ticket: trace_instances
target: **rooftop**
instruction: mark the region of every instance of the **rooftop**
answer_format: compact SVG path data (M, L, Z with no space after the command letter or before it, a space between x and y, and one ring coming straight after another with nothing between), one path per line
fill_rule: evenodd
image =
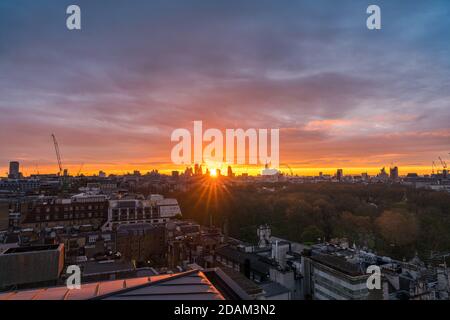
M78 265L81 267L83 276L95 275L116 272L120 272L133 271L134 267L131 262L119 261L110 260L108 261L99 262L93 261L88 262Z
M85 284L81 285L81 289L69 289L65 286L46 288L31 290L7 292L0 295L0 300L112 300L225 300L225 296L211 280L211 273L216 277L230 284L228 279L223 279L220 270L213 269L204 271L194 270L171 275L164 275L98 282ZM232 283L228 288L235 288Z
M270 269L270 265L268 263L261 261L263 258L255 254L243 252L228 246L224 246L216 249L216 253L225 257L230 260L243 264L248 260L251 264L251 268L256 271L262 274L268 274Z
M346 261L345 258L331 255L320 254L311 256L312 260L320 263L326 266L341 272L350 276L359 276L364 275L358 267L357 265L351 263Z
M270 282L261 283L260 286L265 292L265 297L268 298L282 294L288 293L291 291L290 290L278 283L270 281Z
M10 254L19 253L36 252L40 251L57 250L59 246L59 244L54 244L50 245L39 245L35 246L19 247L10 248L6 250L3 254Z

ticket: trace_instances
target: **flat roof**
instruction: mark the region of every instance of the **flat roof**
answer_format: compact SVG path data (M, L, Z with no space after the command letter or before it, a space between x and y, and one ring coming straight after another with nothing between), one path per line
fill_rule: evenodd
M258 272L262 274L268 274L270 270L270 266L267 262L263 261L264 258L253 253L249 253L238 250L228 246L224 246L216 249L216 254L223 256L230 260L243 264L248 259L250 263L253 270Z
M131 262L123 261L117 261L111 260L113 261L96 262L98 261L91 261L84 263L78 265L82 268L82 275L85 276L109 273L121 272L132 271L134 270L134 266Z
M358 268L358 266L347 261L342 257L333 256L333 255L320 254L318 255L314 255L310 257L312 260L320 263L331 268L351 276L360 276L365 274Z
M260 287L264 290L266 294L264 295L267 297L271 297L276 296L282 294L288 293L291 291L290 290L282 285L272 281L268 282L265 282L260 284Z

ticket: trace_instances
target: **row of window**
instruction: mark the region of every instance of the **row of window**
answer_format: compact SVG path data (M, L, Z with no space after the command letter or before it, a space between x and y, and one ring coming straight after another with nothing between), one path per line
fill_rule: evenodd
M85 212L77 213L66 213L63 215L53 214L55 215L46 214L48 215L34 215L35 222L36 221L45 221L56 220L60 220L65 219L63 220L71 219L98 218L104 217L102 216L104 215L100 212L94 211L96 212L92 212L84 213Z
M136 214L125 215L115 214L113 212L112 219L114 221L118 221L135 220L150 219L154 218L158 218L159 216L155 214L144 214L146 215L140 214L136 215Z
M134 214L136 211L138 214L142 214L142 212L145 212L147 214L152 212L151 208L149 207L145 207L147 208L136 208L138 209L132 208L128 208L112 209L112 213L115 214L125 214L129 213L130 214Z
M62 211L66 212L73 211L96 210L101 210L105 208L105 206L103 205L90 205L86 206L82 205L83 206L62 206L64 207L56 206L36 207L35 210L36 214L37 213L47 212L45 213L53 212L58 212Z
M358 297L363 296L367 294L367 288L361 289L355 289L353 290L341 285L340 286L338 282L334 282L330 280L315 273L314 276L314 282L321 286L340 296L343 296L348 298L351 299Z

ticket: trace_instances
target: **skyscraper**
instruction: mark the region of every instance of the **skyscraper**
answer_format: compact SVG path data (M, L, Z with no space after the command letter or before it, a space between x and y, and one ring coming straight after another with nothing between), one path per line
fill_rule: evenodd
M336 176L337 180L340 181L342 180L343 176L343 169L337 169Z
M233 175L232 169L231 166L228 166L227 172L227 176L231 178Z
M200 168L198 164L196 163L194 167L194 173L195 175L199 175L200 173Z
M20 175L19 168L20 167L19 162L15 161L11 161L9 165L9 173L8 178L13 179L19 179Z
M392 168L391 166L390 171L390 179L393 180L397 180L398 178L398 167L396 166Z

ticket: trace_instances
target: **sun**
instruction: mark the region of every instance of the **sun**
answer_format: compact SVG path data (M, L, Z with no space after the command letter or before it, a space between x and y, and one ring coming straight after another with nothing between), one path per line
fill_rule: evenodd
M211 168L213 169L210 169L210 176L213 177L217 177L217 170L215 168Z

